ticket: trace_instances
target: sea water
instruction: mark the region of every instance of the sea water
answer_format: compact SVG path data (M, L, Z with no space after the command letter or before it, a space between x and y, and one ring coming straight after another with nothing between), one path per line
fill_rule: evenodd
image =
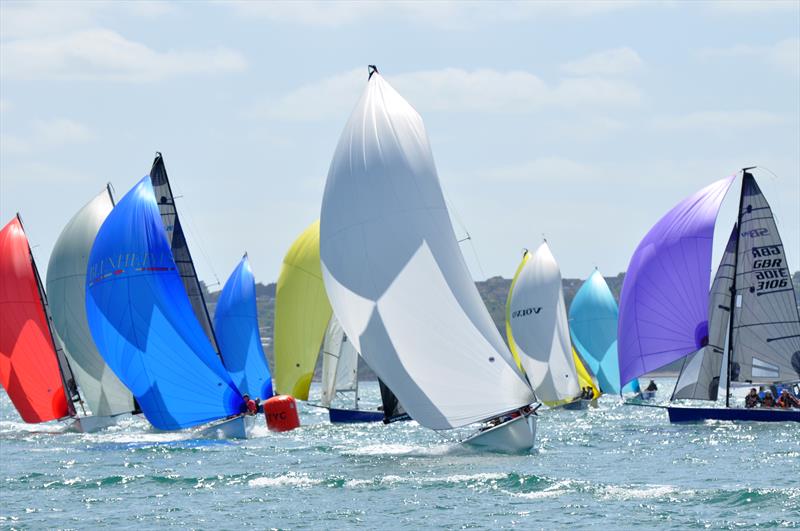
M127 417L116 426L96 434L59 433L61 424L27 425L21 422L4 392L0 398L0 528L144 528L166 527L214 529L269 528L304 529L344 528L389 529L450 528L596 529L800 528L800 424L715 423L695 425L671 425L664 409L623 405L618 396L601 397L598 408L585 411L540 411L537 448L527 455L504 455L467 449L457 443L468 431L435 433L414 423L330 425L325 410L301 405L302 428L285 434L269 433L260 416L254 438L246 441L202 440L188 432L155 433L143 419ZM379 393L376 383L362 384L363 403L377 404ZM668 399L673 381L660 380L659 402Z

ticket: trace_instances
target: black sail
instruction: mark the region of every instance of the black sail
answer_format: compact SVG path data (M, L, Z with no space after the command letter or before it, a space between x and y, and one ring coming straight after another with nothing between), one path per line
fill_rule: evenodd
M162 155L157 152L150 174L155 195L171 249L186 292L190 300L194 313L215 350L219 352L211 320L205 303L204 296L178 215Z
M800 318L785 252L771 208L752 175L745 170L743 179L739 221L739 238L731 344L732 356L730 371L732 382L773 383L800 381Z
M382 401L384 416L384 423L391 423L404 420L409 420L410 418L397 398L388 386L387 386L379 379L379 383Z

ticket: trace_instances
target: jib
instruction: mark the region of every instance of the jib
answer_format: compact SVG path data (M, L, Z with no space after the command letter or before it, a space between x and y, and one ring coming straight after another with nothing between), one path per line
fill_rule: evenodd
M514 318L536 314L540 313L543 307L538 307L534 308L527 308L520 310L518 310L512 313L512 317Z
M776 268L780 268L782 263L782 259L763 259L759 260L755 260L753 264L753 269Z
M764 236L769 234L769 230L766 228L760 228L758 229L754 229L749 231L745 231L741 233L741 237L757 237Z

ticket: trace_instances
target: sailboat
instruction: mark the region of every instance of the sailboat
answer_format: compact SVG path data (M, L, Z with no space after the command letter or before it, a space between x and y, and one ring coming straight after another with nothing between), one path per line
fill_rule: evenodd
M310 387L322 343L323 364L322 371L322 392L320 405L329 410L329 418L332 423L381 422L389 423L408 418L403 408L387 386L379 380L383 405L380 410L365 410L360 408L358 388L358 365L363 362L359 353L355 350L333 314L325 291L320 268L319 221L314 221L294 242L285 256L276 291L274 346L276 387L279 393L289 394L301 400L308 401ZM351 398L353 406L346 408L334 406L337 398Z
M146 176L118 202L101 226L91 250L87 275L86 312L92 336L103 358L134 396L148 421L159 431L204 426L201 436L244 438L247 434L242 395L225 368L195 313L181 277L181 268L174 259L150 176Z
M137 407L131 393L119 380L100 355L93 341L86 317L85 304L86 273L90 251L98 230L115 205L111 190L109 185L75 214L59 235L51 254L47 270L46 287L56 340L63 346L63 352L73 373L83 401L92 412L92 416L78 417L73 425L74 430L92 431L115 424L120 415L137 412Z
M536 417L530 406L537 397L515 364L475 287L455 236L421 117L383 78L374 66L370 66L367 86L342 133L329 170L321 210L320 245L323 279L333 311L350 341L381 380L390 387L412 418L427 428L445 430L491 421L464 443L504 451L530 451L535 441Z
M257 313L255 281L247 254L245 254L226 282L218 300L214 317L214 327L225 366L239 390L255 399L265 400L273 395L271 373L262 346Z
M590 405L591 399L582 399L582 388L591 387L595 396L599 396L597 389L571 344L560 270L546 241L532 253L525 251L511 284L506 305L506 333L508 342L517 364L526 374L538 398L551 408L584 409Z
M2 318L0 322L0 382L25 423L38 423L77 417L76 403L80 404L80 395L68 362L53 330L47 300L21 219L18 213L0 232L0 306Z
M570 305L569 314L569 328L573 346L596 379L602 392L618 394L630 393L641 394L638 379L634 379L625 387L621 387L617 347L618 305L602 274L596 268L578 290Z
M737 407L731 400L731 385L789 385L800 381L800 319L784 249L772 211L749 168L742 170L742 182L736 223L710 291L709 287L714 226L722 200L732 185L735 175L711 184L677 205L654 226L637 248L631 260L622 290L619 327L621 380L626 381L677 360L687 358L674 395L710 400L715 398L715 373L718 362L726 378L725 407L667 407L671 422L714 420L800 421L800 410ZM727 354L724 364L720 360L727 339Z

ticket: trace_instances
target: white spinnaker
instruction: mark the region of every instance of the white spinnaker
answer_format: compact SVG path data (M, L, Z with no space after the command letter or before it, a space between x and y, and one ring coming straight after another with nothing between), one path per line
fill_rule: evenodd
M328 407L336 397L337 392L353 392L355 404L357 408L358 376L358 361L359 355L352 343L347 337L335 316L332 316L325 334L322 350L322 383L321 404Z
M66 225L55 244L48 264L46 290L56 332L62 344L80 389L84 401L95 416L108 416L131 412L134 408L133 398L129 390L123 385L101 357L92 338L88 325L85 308L85 284L89 254L96 235L103 222L114 206L109 190L104 190L80 210Z
M516 352L539 399L549 405L574 399L580 394L579 384L573 358L560 269L545 241L525 263L514 285L510 305L510 323Z
M456 241L421 116L378 74L374 74L343 131L330 168L321 213L321 253L323 276L331 305L345 332L372 369L390 387L412 418L428 428L443 429L457 427L483 420L534 402L535 396L514 365L513 360L479 296Z

